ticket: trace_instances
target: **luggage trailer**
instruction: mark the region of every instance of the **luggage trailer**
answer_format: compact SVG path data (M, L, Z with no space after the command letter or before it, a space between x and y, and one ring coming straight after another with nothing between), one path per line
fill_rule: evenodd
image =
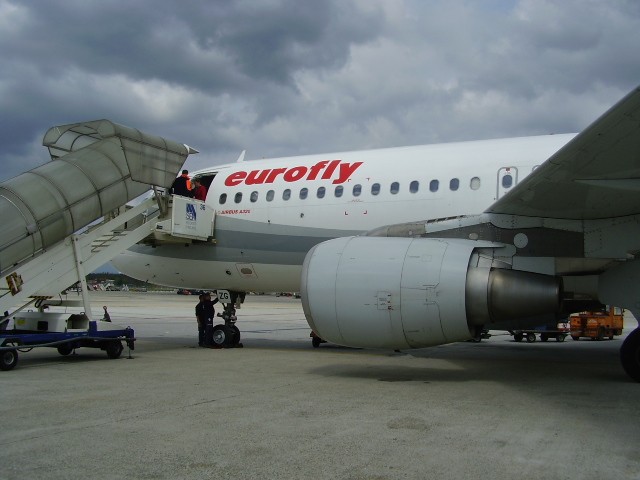
M18 352L25 353L35 348L56 348L59 354L66 356L72 354L79 347L98 348L106 352L108 358L114 359L119 358L124 348L123 340L129 348L129 359L134 348L135 337L133 328L128 327L124 328L112 325L108 322L90 321L85 314L74 314L26 312L14 317L15 329L0 332L0 370L6 371L14 368L18 361Z

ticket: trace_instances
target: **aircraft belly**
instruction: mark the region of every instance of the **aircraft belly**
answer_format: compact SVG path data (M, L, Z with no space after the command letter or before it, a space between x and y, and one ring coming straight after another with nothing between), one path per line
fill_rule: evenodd
M127 251L117 257L112 262L121 272L134 278L156 284L174 287L196 289L214 289L221 288L240 291L299 291L301 265L292 265L270 264L226 261L192 258L188 259L144 254Z
M216 224L215 242L200 242L180 244L136 245L114 259L113 263L122 272L135 278L157 284L176 287L200 289L221 288L244 291L299 291L301 266L308 250L314 245L342 232L317 228L306 228L265 224L244 220L224 218Z

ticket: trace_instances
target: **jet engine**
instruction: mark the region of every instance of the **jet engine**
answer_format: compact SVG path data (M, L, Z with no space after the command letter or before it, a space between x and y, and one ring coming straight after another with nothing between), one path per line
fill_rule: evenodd
M323 339L342 345L378 348L419 348L470 339L477 327L499 321L558 313L562 296L561 280L557 277L495 267L508 265L494 261L493 254L501 245L458 239L392 238L362 236L338 238L316 245L306 256L303 267L301 290L305 315L310 326Z

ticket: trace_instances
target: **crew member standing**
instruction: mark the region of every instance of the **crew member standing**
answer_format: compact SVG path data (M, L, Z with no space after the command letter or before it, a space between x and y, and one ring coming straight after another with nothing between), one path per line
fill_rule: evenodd
M193 189L195 199L204 201L206 200L207 190L205 186L201 184L200 180L196 178L196 179L193 180L194 186L194 191Z
M191 181L188 174L188 170L182 170L182 174L175 179L170 189L170 193L174 195L178 195L186 197L192 198L193 196L191 189Z
M214 304L219 302L217 297L212 302L210 292L204 293L202 312L203 310L203 317L205 321L205 346L211 348L215 347L213 340L213 328L215 313Z
M205 326L206 324L204 314L203 306L204 298L204 294L199 294L199 301L195 308L195 313L197 321L198 331L198 346L203 347L205 346Z

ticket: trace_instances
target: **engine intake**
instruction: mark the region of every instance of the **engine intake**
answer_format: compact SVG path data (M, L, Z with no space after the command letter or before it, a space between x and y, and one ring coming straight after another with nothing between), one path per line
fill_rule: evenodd
M378 237L344 237L317 244L307 255L303 267L301 290L305 315L310 326L322 338L341 345L381 348L417 348L470 339L476 326L503 320L558 312L562 286L557 278L538 274L477 266L474 251L479 248L486 249L488 245L478 242L456 239L393 238Z

